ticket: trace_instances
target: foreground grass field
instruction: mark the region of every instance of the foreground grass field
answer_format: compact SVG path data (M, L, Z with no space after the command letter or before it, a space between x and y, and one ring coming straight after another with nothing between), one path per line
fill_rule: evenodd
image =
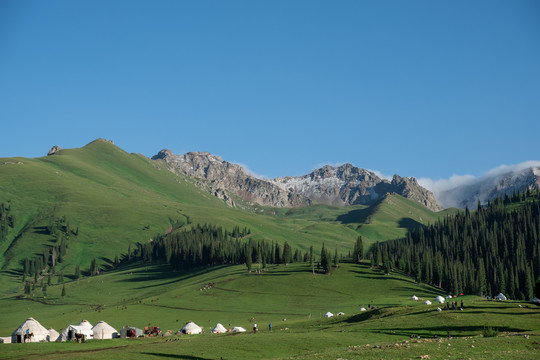
M109 273L67 284L67 297L61 298L59 285L52 285L47 299L20 300L10 297L0 298L0 306L6 310L0 323L0 335L7 336L30 315L47 327L61 328L84 319L94 323L103 319L118 329L126 325L143 327L149 324L161 326L163 330L179 330L185 322L192 320L206 329L206 334L163 338L96 340L81 344L66 343L1 345L0 359L68 359L142 359L155 358L198 359L339 359L417 358L427 354L432 358L516 358L529 359L538 357L540 325L540 307L519 307L517 302L491 302L472 296L463 296L465 311L436 311L437 305L427 306L409 299L412 295L431 300L442 292L436 288L420 285L399 274L385 275L364 265L343 264L330 275L312 275L306 264L270 267L264 274L247 273L245 267L237 266L200 270L194 273L172 273L160 266L135 268ZM218 321L227 326L242 326L249 330L252 316L261 328L258 334L207 334ZM500 337L484 338L480 336L487 326L500 331ZM323 319L322 313L345 311L345 316ZM375 309L359 313L359 307L373 305ZM410 335L420 335L421 340L410 341ZM269 333L267 325L271 322L274 330ZM442 342L433 341L436 334ZM446 339L449 332L453 340ZM210 288L201 290L206 285Z

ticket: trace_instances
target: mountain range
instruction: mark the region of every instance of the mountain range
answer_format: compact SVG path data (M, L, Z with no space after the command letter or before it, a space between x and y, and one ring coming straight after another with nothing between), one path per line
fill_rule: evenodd
M324 204L336 206L357 205L370 205L381 199L387 194L394 193L421 204L433 211L439 211L443 209L439 204L432 193L419 185L415 178L408 178L394 175L391 181L382 179L373 172L347 164L336 167L327 165L304 176L269 179L260 179L250 174L240 165L230 163L215 155L205 152L190 152L183 155L174 155L171 150L163 149L151 159L165 162L171 172L180 173L199 180L199 186L205 188L214 195L225 200L231 207L236 205L235 198L252 203L261 205L281 208L286 207L299 207L314 204Z
M434 193L421 185L416 178L394 175L391 180L381 178L374 172L347 164L336 166L326 165L306 175L294 177L290 176L271 179L265 179L254 176L241 166L224 160L220 157L206 152L191 152L181 155L174 155L171 150L163 149L151 159L165 162L170 171L183 174L197 180L197 185L235 207L239 201L280 208L292 208L317 204L325 204L335 206L362 205L372 205L387 194L397 194L437 212L445 208L475 208L479 202L484 205L498 196L528 189L533 190L540 188L540 163L531 162L515 167L505 167L479 178L470 178L455 186L447 186Z

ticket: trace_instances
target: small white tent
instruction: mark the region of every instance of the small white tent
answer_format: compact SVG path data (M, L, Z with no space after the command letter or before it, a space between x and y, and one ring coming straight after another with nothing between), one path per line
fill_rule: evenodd
M367 311L366 308L362 307L361 309L360 307L360 311Z
M96 339L110 339L119 337L118 331L104 321L100 321L92 328L93 334L93 338Z
M324 314L325 319L326 318L329 318L334 316L334 314L330 312L328 312Z
M342 312L341 312L339 312L338 311L337 316L342 316L346 314Z
M231 330L231 332L246 332L246 330L242 327L233 327Z
M495 297L495 298L499 300L503 300L503 301L507 300L507 298L504 294L500 293Z
M60 336L60 335L55 329L51 328L49 329L48 330L49 334L47 338L47 341L52 342L54 342L58 340Z
M450 299L453 297L451 295L447 295L446 298L446 299Z
M441 304L445 302L445 299L441 296L437 296L435 299L436 302L441 303Z
M414 294L411 298L411 300L416 301L418 301L418 297L415 295Z
M189 322L184 325L184 327L179 331L182 332L184 334L201 334L202 332L202 331L201 327L200 327L193 322Z
M211 332L214 333L224 333L228 331L221 323L218 323L212 330Z
M431 305L432 304L431 301L427 300L423 303L426 305Z
M33 334L25 342L34 342L47 341L47 337L49 334L48 330L44 327L36 320L32 318L29 318L18 327L12 334L12 343L24 343L24 334Z
M540 304L540 299L539 299L536 297L532 298L530 301L530 303L539 304Z

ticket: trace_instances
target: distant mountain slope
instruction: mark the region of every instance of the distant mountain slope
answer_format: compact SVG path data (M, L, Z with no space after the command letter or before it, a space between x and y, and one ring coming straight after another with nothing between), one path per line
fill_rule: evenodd
M468 207L473 209L477 207L478 201L483 205L499 196L510 195L514 192L521 191L525 189L535 190L540 188L540 166L530 166L523 168L518 168L508 171L498 171L492 174L489 174L462 185L439 193L437 197L440 203L445 207L454 207L463 208Z
M168 165L170 170L192 177L206 180L205 184L211 193L226 200L229 204L234 206L234 200L226 194L231 193L246 201L272 207L297 207L317 203L337 206L352 205L372 205L387 194L395 193L421 204L434 212L442 210L432 193L420 186L415 178L405 178L395 175L391 181L379 178L375 173L346 164L337 167L325 166L307 175L296 177L277 178L272 180L259 179L247 173L241 166L227 162L220 157L204 152L192 152L182 155L175 155L169 150L163 150L151 159L165 161Z

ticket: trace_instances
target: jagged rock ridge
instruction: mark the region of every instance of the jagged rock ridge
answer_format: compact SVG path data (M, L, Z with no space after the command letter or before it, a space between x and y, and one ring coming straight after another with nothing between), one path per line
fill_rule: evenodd
M325 166L307 175L295 177L278 178L270 181L280 187L305 196L314 202L340 206L362 204L368 206L389 193L395 193L421 204L434 211L442 210L432 193L419 185L415 178L408 178L395 175L391 181L379 178L376 174L370 171L356 167L350 164L345 164L338 167Z
M208 181L209 191L216 196L223 199L230 205L234 206L234 200L227 195L228 192L235 194L245 201L262 205L276 207L295 207L308 205L311 203L309 199L292 192L280 189L266 180L256 178L248 174L241 166L224 161L221 157L205 152L190 152L183 155L176 155L166 149L161 151L151 159L156 160L162 159L169 165L169 169L173 171L179 171L188 176L200 179L204 179Z
M350 164L345 164L339 167L325 166L305 176L278 178L271 180L259 179L247 173L241 166L224 161L221 157L204 152L190 152L183 155L175 155L169 150L163 149L151 159L165 161L172 172L180 172L193 178L206 180L209 191L234 207L234 201L227 193L232 193L249 202L272 207L296 207L309 205L313 203L321 203L341 206L359 204L369 205L390 193L396 193L421 204L434 211L442 210L432 193L420 186L414 178L406 178L395 175L391 181L379 178L376 174L367 170L358 168Z

